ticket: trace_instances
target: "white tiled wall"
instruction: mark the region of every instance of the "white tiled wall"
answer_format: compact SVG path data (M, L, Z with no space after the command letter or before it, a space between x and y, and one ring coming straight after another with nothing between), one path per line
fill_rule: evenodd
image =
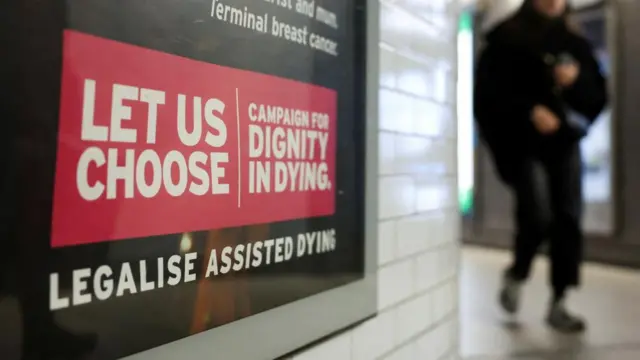
M457 8L456 0L381 0L380 9L379 162L379 253L378 287L379 315L354 329L333 338L295 356L293 360L452 360L458 358L457 280L459 257L456 173L455 72Z

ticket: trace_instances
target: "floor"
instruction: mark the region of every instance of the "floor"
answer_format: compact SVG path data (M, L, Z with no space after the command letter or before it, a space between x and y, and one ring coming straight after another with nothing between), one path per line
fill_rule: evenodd
M510 318L502 313L495 302L502 269L510 261L506 252L468 247L463 250L463 267L461 277L461 353L464 360L640 360L640 272L593 264L586 265L584 273L583 287L570 298L569 306L586 318L590 326L589 330L581 336L561 336L548 329L543 323L548 297L546 282L547 264L543 258L536 265L535 274L524 290L521 311L516 318Z

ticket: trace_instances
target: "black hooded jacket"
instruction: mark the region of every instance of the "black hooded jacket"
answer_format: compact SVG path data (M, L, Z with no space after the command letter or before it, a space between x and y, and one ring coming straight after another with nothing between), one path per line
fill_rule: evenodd
M542 19L521 10L516 16L500 25L487 35L486 44L480 55L476 68L474 96L474 113L481 136L492 152L499 168L509 166L510 162L517 161L523 156L529 156L545 148L560 152L566 145L574 145L585 134L585 130L577 127L568 121L568 112L572 111L581 115L589 125L596 119L607 103L606 84L588 41L568 28L565 21ZM569 88L561 90L556 86L553 77L553 68L558 58L568 54L580 64L580 73L575 83ZM553 135L542 135L535 129L531 119L532 108L538 104L547 106L561 119L560 130Z

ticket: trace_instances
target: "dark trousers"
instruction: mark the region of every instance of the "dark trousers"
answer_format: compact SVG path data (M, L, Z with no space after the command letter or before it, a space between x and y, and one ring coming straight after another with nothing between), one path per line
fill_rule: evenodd
M529 275L533 260L543 242L548 239L548 248L551 267L550 281L556 297L561 297L567 288L578 286L580 281L580 270L583 248L583 236L581 228L581 221L583 206L581 178L582 166L579 144L557 151L545 150L536 156L524 159L515 168L509 183L515 197L515 218L516 228L513 263L507 273L516 280L525 280ZM541 169L544 176L538 176L537 169Z

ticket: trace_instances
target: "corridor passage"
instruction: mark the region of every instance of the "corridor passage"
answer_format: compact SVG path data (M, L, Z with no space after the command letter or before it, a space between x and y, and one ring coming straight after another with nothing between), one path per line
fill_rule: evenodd
M496 300L502 272L509 260L508 253L472 247L466 247L463 251L460 298L461 324L461 355L464 360L640 360L640 272L600 265L590 264L585 268L583 288L571 296L570 307L587 318L589 330L581 336L563 336L553 332L546 327L543 321L549 296L546 284L547 264L543 257L537 262L534 275L524 289L520 313L515 319L511 319L500 311Z

